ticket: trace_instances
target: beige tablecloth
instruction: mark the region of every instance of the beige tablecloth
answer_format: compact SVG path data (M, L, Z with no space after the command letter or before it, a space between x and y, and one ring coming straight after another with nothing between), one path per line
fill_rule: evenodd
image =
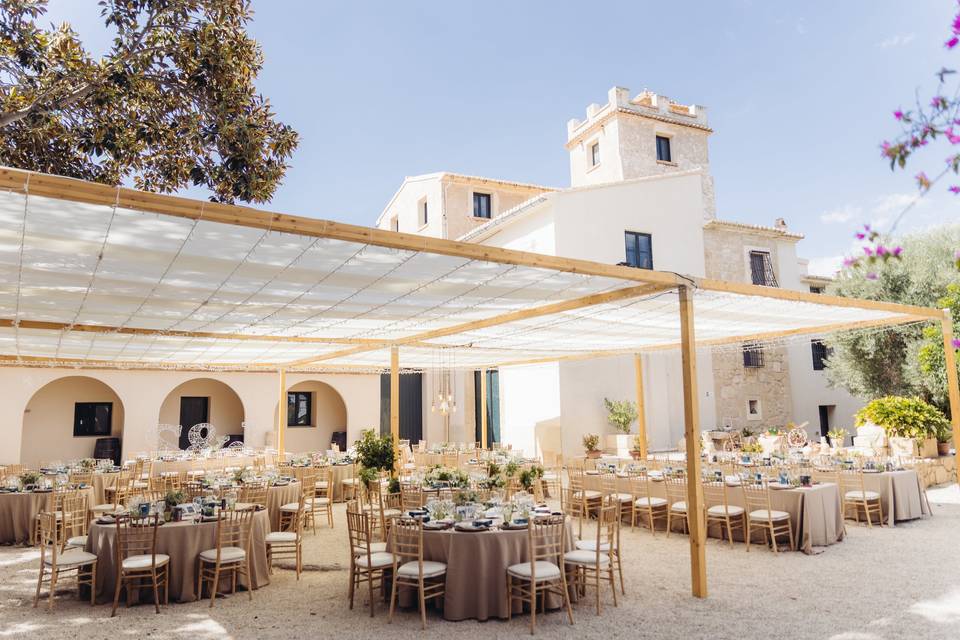
M216 523L171 522L160 526L157 535L157 553L170 555L169 584L171 601L188 602L197 600L196 586L199 552L216 547ZM97 601L112 601L116 582L116 525L100 525L93 522L90 528L86 550L98 556L97 585ZM270 529L268 511L262 510L254 515L251 536L251 557L249 561L250 578L254 589L258 589L270 583L266 553L265 538ZM247 588L247 580L241 576L239 583ZM220 590L228 591L231 584L223 584Z
M268 489L267 496L267 509L269 517L271 531L275 531L279 530L280 513L280 507L285 504L298 502L300 494L301 486L300 482L292 482L288 485L282 486L272 486Z
M527 530L511 531L494 530L478 533L447 531L424 531L424 559L447 563L446 585L443 606L443 617L448 620L507 618L506 587L506 570L508 566L528 561ZM400 606L409 607L415 605L416 590L403 588L398 598ZM552 595L547 598L547 609L556 609L563 605L558 597ZM567 551L574 546L572 528L568 521L566 529ZM514 602L514 613L520 613L521 602Z
M92 473L92 484L94 491L94 503L91 507L97 505L106 504L106 490L115 488L119 477L119 472L111 472L107 473Z
M822 483L806 488L771 490L771 505L774 510L784 511L790 514L797 549L807 554L816 554L815 547L827 546L840 542L844 537L844 526L839 487L833 483ZM729 486L728 499L731 505L745 506L742 490L735 486ZM601 490L600 476L586 475L585 480L586 489ZM664 482L655 482L651 484L651 493L656 497L667 498ZM720 537L723 532L719 526L712 526L707 530L710 537ZM739 531L734 531L734 540L743 540ZM676 530L682 530L682 520L676 524Z
M894 525L895 522L915 519L931 515L931 511L926 493L922 487L919 475L916 470L908 469L907 470L876 473L864 473L864 489L870 491L874 491L880 493L884 517L888 525Z
M241 456L217 458L204 458L189 460L176 460L166 461L158 460L153 463L153 475L169 472L192 471L207 471L218 470L230 467L242 468L254 466L255 456Z
M353 464L341 464L339 465L329 465L325 467L291 467L294 476L300 481L304 474L308 472L314 473L319 480L323 477L326 470L329 469L330 473L330 480L332 483L332 497L334 502L344 502L344 491L343 480L353 477Z
M36 515L45 509L50 493L30 493L0 493L0 544L30 544ZM86 493L88 508L93 508L94 490L92 486L82 490Z

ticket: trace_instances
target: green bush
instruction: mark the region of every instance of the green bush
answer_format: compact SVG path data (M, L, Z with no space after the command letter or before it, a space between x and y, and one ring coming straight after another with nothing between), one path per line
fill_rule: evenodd
M856 427L871 422L883 428L889 437L901 437L919 439L935 437L949 427L949 423L940 410L917 397L886 396L873 400L856 413L855 420Z
M373 429L362 431L361 437L355 444L358 459L362 467L369 469L383 471L393 471L395 453L393 445L392 435L377 436Z
M614 401L604 398L604 403L605 407L608 412L608 422L615 428L618 433L628 434L632 423L638 418L638 412L635 403L627 400L623 401Z

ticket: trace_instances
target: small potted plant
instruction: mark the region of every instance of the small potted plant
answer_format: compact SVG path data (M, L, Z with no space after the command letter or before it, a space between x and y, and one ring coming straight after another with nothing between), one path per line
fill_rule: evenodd
M952 430L950 425L945 423L938 426L936 432L938 455L942 457L950 455L950 441L952 437Z
M616 433L606 436L608 450L612 450L619 456L626 457L630 448L630 429L632 424L638 417L636 403L627 400L621 401L613 401L604 397L604 405L608 413L607 417L608 423L614 427Z
M587 458L599 458L602 454L599 448L599 435L595 434L588 434L583 436L582 442Z
M641 435L636 435L633 440L632 446L630 452L631 457L635 460L641 460L643 453L643 439Z
M843 446L847 433L846 429L840 428L829 430L827 436L830 442L832 449L837 449Z

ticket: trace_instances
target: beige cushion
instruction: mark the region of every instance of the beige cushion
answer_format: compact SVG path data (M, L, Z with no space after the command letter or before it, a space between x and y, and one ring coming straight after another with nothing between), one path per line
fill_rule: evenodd
M627 493L615 493L610 496L611 499L616 500L622 503L632 501L632 495Z
M370 561L368 567L368 558L365 553L359 556L355 560L357 566L365 568L382 568L393 565L394 557L392 553L382 552L372 552L369 559Z
M580 550L585 550L595 552L597 547L597 542L594 538L594 540L581 540L576 542L576 548ZM601 543L600 547L601 551L605 551L609 550L609 543Z
M220 560L222 564L236 562L244 559L247 556L245 550L238 547L228 546L221 549ZM199 555L202 560L209 562L216 562L217 554L216 548L202 551Z
M846 492L844 496L846 500L854 500L861 501L865 500L870 501L880 499L880 494L873 491L864 491L856 490Z
M559 567L552 563L545 561L536 561L536 581L542 581L560 578L561 574ZM507 570L510 575L523 579L530 580L532 575L532 564L528 562L509 566Z
M597 563L597 555L595 550L588 550L578 549L564 554L564 562L570 564L595 566ZM609 563L609 557L601 553L599 560L599 564L603 566Z
M681 502L676 502L671 505L671 510L676 512L680 512L682 513L687 511L687 507L685 501L679 501Z
M638 507L658 507L667 505L668 501L662 498L656 497L641 497L636 500L634 504Z
M74 567L97 563L97 555L80 550L70 550L59 555L57 559L57 566L62 568L67 567ZM47 557L44 562L47 566L51 565L51 558Z
M93 507L92 511L95 513L109 513L115 511L117 508L117 506L113 504L101 504Z
M125 570L140 570L152 568L153 560L153 556L147 554L129 556L122 561L122 568ZM156 561L155 563L157 567L161 566L169 562L169 556L162 554L155 554Z
M348 485L353 485L357 484L358 480L355 478L347 478L342 480L341 484Z
M374 542L370 543L370 553L381 553L386 552L387 546L387 542Z
M446 574L446 563L431 561L423 561L423 574L424 578L431 578ZM397 571L398 576L406 578L419 578L419 568L417 562L411 561L400 566Z
M738 516L744 513L744 508L734 505L716 505L708 508L707 511L709 515L723 516L727 515L732 516Z
M579 491L574 493L574 498L579 499L593 500L597 499L602 498L602 492L590 490L586 490L581 492Z
M750 512L749 516L751 520L781 520L790 518L789 513L775 510L771 511L763 510L758 510Z
M68 547L82 548L86 546L87 540L89 538L85 535L80 536L75 536L68 539L66 543Z
M279 531L277 532L271 532L265 536L265 544L292 543L296 542L297 537L295 532L285 531Z

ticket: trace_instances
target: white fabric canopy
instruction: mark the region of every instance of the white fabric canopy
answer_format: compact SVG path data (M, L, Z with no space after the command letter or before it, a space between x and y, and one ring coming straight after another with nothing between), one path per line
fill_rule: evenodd
M478 328L468 325L506 314L639 286L634 280L444 254L212 221L13 191L0 192L0 354L8 362L52 362L81 360L100 365L229 368L278 367L295 362L306 368L339 367L383 368L389 366L389 344L401 341L403 367L430 367L439 348L455 349L455 366L471 368L518 362L666 348L679 342L679 304L675 288ZM780 332L812 332L837 325L910 320L909 309L841 306L701 289L695 295L696 339L706 343ZM417 336L454 327L457 332L420 340Z

